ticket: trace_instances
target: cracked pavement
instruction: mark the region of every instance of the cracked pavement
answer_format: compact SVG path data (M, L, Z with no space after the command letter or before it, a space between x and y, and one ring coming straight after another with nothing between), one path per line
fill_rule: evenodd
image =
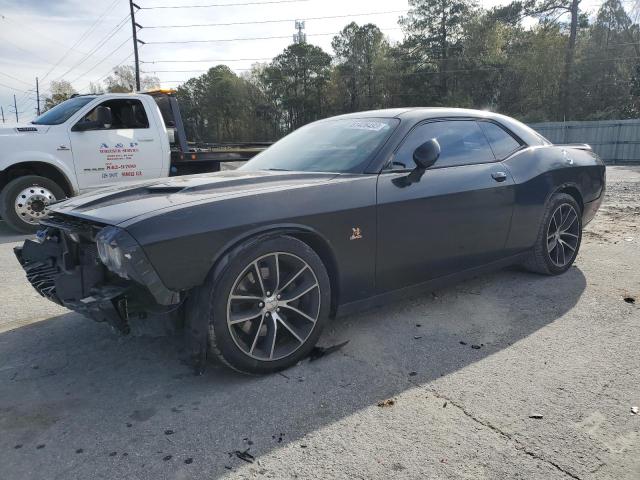
M305 361L281 374L264 377L245 377L215 366L198 378L180 360L180 342L174 339L126 338L40 298L27 283L10 250L22 237L12 235L0 224L1 305L0 316L0 478L13 479L365 478L514 479L640 479L640 415L631 414L631 406L640 406L640 167L613 167L608 169L608 197L596 220L587 227L577 265L562 277L548 278L511 269L480 277L450 288L331 322L321 341L322 346L350 340L344 349L313 362ZM238 458L247 448L253 463ZM638 299L634 305L623 300L631 297ZM393 404L377 405L388 398Z

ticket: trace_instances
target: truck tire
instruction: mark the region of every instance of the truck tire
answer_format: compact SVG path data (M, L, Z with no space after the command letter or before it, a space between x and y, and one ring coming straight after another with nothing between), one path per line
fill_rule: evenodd
M63 189L52 180L45 177L34 175L26 175L10 181L2 190L0 194L0 214L5 222L13 229L22 233L35 233L39 228L39 221L46 217L45 209L48 204L66 197Z
M258 243L249 244L235 251L229 260L228 266L217 278L211 275L203 285L197 288L188 303L187 315L205 319L209 324L209 355L227 367L246 374L262 374L271 373L290 367L309 354L328 319L330 307L330 282L324 263L309 246L300 240L286 236L266 238Z

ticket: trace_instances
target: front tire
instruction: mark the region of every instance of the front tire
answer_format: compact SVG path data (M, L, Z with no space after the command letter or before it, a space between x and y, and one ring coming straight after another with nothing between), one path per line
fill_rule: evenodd
M0 197L0 214L7 224L16 231L23 233L35 233L39 228L39 221L46 217L45 209L49 204L66 196L62 188L51 179L35 175L28 175L11 180L2 190Z
M547 206L534 247L526 263L524 264L525 268L533 272L548 275L559 275L567 271L573 264L580 248L582 236L582 212L576 200L568 194L556 194L550 200Z
M317 341L328 318L330 307L330 282L325 266L317 254L304 242L287 236L269 238L243 246L231 253L227 268L217 276L211 274L203 286L199 287L193 298L194 306L188 310L206 316L209 322L209 355L234 370L249 374L266 374L290 367L308 355Z

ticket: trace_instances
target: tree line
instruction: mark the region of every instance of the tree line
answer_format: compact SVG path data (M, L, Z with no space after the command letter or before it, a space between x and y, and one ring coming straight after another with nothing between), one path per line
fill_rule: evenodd
M309 43L292 43L270 62L255 64L249 72L238 75L225 65L215 66L202 75L190 79L176 89L189 139L220 142L274 140L311 121L338 114L372 109L414 106L443 106L487 109L506 114L527 122L634 118L640 116L640 26L619 0L606 0L591 20L580 8L582 0L517 0L505 6L483 10L471 0L409 0L410 10L398 21L404 32L403 41L392 43L376 25L349 23L333 39L331 53ZM153 83L158 81L152 77L146 82Z

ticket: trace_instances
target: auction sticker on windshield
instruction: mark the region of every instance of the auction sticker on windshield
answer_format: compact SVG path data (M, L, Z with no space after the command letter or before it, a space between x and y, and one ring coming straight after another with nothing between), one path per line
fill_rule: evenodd
M380 131L384 129L389 128L388 124L382 122L368 121L355 121L347 127L350 129L364 130L375 131Z

